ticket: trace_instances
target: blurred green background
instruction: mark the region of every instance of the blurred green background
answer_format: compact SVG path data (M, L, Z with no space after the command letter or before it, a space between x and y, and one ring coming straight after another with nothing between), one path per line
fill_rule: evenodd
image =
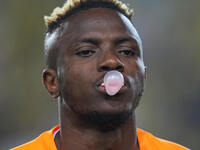
M200 84L200 0L147 0L126 0L135 10L134 23L143 41L144 51L144 59L145 63L148 68L148 73L144 96L137 110L137 127L147 130L159 137L179 143L193 149L200 149ZM8 149L28 141L38 136L41 132L49 129L58 123L57 114L57 102L50 97L44 88L41 81L42 77L41 73L44 68L43 43L45 28L43 21L43 15L49 15L56 6L62 6L65 0L0 0L0 95L0 116L1 120L0 127L0 150Z

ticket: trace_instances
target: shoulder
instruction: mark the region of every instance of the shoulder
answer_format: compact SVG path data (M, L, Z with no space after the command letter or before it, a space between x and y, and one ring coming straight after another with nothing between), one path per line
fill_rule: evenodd
M172 142L158 138L152 135L152 134L140 129L137 129L137 135L140 148L140 150L148 150L152 149L157 150L189 150L189 149L182 146L173 142Z
M43 132L42 134L33 140L29 142L19 146L12 149L10 150L38 150L36 149L41 150L56 150L56 146L54 140L53 133L60 128L58 127L60 126L57 126L48 131Z

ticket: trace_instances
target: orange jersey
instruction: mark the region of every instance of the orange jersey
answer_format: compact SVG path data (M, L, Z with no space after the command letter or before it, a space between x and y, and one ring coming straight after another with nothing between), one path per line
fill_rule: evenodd
M147 132L143 130L139 129L137 129L137 136L139 144L139 146L140 150L189 150L189 149L182 146L173 142L172 142L158 138Z
M182 146L172 142L158 138L147 132L143 130L139 129L137 129L137 136L140 150L190 150ZM56 145L54 141L54 134L58 129L59 131L59 126L57 126L52 129L48 131L44 132L38 137L32 141L29 142L25 144L12 149L10 150L57 150Z

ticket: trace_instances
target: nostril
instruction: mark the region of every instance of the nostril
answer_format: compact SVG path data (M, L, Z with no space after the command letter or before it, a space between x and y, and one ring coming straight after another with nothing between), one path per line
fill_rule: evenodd
M106 66L102 66L100 69L103 71L109 71L110 69L110 67Z
M118 66L117 65L116 70L121 71L123 70L123 66Z
M119 65L120 66L112 67L106 66L102 66L100 67L100 71L107 71L114 70L123 71L123 66Z

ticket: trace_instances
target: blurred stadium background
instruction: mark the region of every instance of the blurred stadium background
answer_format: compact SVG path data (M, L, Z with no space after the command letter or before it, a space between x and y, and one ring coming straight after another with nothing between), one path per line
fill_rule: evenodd
M200 149L200 84L200 0L147 0L126 0L135 10L134 23L143 41L145 63L148 68L148 73L145 91L143 98L137 110L137 127L147 130L159 137L176 142L196 150ZM0 127L0 149L2 150L14 147L30 140L38 136L41 132L49 129L57 124L57 102L50 97L44 88L41 81L41 74L44 67L43 52L43 42L45 30L45 26L43 22L43 15L49 15L55 6L61 6L65 0L0 0L0 95L0 116L1 120Z

